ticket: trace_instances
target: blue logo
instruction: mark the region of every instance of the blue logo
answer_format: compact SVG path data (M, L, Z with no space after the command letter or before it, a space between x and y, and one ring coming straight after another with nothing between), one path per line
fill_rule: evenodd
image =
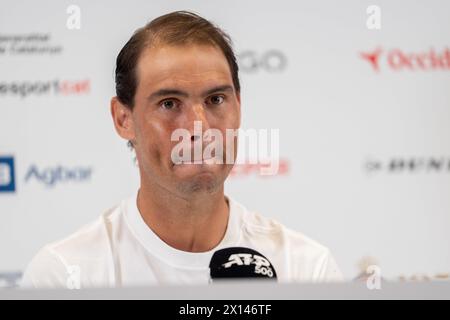
M15 183L14 162L14 158L10 156L8 157L0 157L0 192L15 192Z
M90 180L92 173L93 169L90 167L75 167L71 168L65 167L59 165L55 167L37 168L39 167L35 165L31 165L26 174L25 178L25 182L29 182L31 180L35 180L43 184L48 187L54 187L57 183L72 182L85 182Z

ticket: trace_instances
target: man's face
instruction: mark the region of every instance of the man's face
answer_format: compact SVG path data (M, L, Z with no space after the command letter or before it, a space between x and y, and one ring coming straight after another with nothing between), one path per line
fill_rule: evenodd
M197 192L213 192L221 188L233 165L204 163L203 153L200 163L174 163L171 156L173 148L181 141L171 141L172 132L177 129L186 129L194 136L194 122L201 123L203 132L211 128L218 129L224 138L223 143L223 155L226 155L226 129L238 129L240 124L240 96L235 91L229 66L221 50L213 46L203 45L188 45L184 46L168 46L152 47L144 50L138 62L137 69L138 86L136 91L134 108L132 113L135 147L142 178L151 183L155 183L168 191L184 196ZM204 147L212 141L194 144L195 137L188 141L190 154L194 155L194 145ZM234 148L233 161L236 157L237 140L233 138Z

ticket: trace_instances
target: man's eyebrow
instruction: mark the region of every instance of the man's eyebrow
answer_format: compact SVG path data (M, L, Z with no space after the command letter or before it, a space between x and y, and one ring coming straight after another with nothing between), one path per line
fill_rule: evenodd
M148 100L152 100L157 98L166 96L171 95L179 96L188 97L188 93L185 92L181 90L172 88L162 88L152 93L148 98ZM203 92L203 95L209 95L217 92L230 91L234 91L234 90L233 86L226 84L228 85L222 85L214 87Z
M203 95L209 95L217 92L230 91L234 91L234 90L233 86L229 85L222 85L215 87L208 90L203 93Z
M174 95L186 97L189 95L185 92L177 89L165 88L164 89L160 89L152 93L148 98L148 100L152 100L156 98L170 95Z

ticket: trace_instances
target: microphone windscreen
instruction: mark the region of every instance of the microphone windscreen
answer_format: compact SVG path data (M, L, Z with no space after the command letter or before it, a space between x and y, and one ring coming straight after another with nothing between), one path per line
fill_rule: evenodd
M211 279L243 278L259 278L276 279L277 277L275 269L270 262L265 256L253 249L241 247L232 247L219 250L214 253L209 266L210 270Z

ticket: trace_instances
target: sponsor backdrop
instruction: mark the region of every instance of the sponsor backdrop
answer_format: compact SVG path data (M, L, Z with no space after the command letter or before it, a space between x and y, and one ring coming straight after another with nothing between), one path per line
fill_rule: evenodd
M358 265L375 261L386 279L408 278L419 274L431 277L450 272L450 2L446 1L225 1L131 1L121 4L108 1L2 1L0 19L0 271L6 283L13 283L37 250L45 244L71 233L135 191L138 186L138 174L131 152L115 133L109 111L109 102L114 93L114 65L116 55L135 29L161 14L176 10L192 10L215 22L232 36L241 66L243 129L279 129L280 169L276 175L261 177L258 164L238 165L226 184L228 193L249 208L276 219L330 247L348 280L355 279L360 272ZM367 7L375 4L380 8L381 29L369 29Z

